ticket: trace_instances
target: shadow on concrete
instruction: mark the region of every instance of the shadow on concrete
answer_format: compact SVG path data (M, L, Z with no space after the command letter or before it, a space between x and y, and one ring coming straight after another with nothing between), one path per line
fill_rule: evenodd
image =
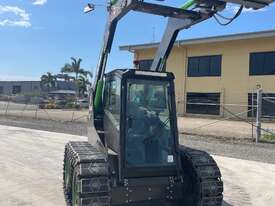
M223 202L222 206L233 206L233 205L228 203L224 201Z

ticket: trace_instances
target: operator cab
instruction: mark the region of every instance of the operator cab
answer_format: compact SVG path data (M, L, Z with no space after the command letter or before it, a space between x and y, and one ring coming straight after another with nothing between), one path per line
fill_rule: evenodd
M105 140L107 147L114 151L119 156L118 161L120 176L124 178L131 177L147 177L151 175L168 176L176 174L177 168L177 160L176 149L178 145L177 136L176 115L174 97L174 88L173 81L174 77L172 73L164 73L136 70L115 70L105 75L104 94L104 121Z

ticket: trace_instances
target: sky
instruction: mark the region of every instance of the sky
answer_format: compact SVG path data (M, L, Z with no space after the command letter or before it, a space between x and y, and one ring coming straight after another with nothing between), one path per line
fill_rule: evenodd
M107 15L106 7L102 6L97 6L94 12L87 14L82 13L86 3L107 4L105 0L92 0L94 1L77 0L0 0L0 80L39 80L40 76L46 72L59 73L63 65L70 62L70 57L83 58L82 68L93 71L95 71L101 47ZM150 43L160 40L167 22L167 18L134 12L131 12L119 22L111 54L108 61L107 69L110 70L118 68L132 68L133 55L125 51L120 51L118 47L121 45L144 43ZM269 7L258 11L248 10L244 10L240 17L231 24L227 26L221 26L213 19L211 19L180 32L178 39L186 39L237 33L258 31L275 29L275 4ZM228 5L227 9L222 14L228 16L233 16L239 6L233 5ZM179 0L165 0L171 5L180 5L185 1ZM157 1L150 0L148 1L158 3Z

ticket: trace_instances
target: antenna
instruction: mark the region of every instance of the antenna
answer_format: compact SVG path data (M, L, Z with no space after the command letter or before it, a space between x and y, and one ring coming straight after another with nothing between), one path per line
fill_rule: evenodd
M152 28L152 42L153 44L156 40L155 27L154 25Z

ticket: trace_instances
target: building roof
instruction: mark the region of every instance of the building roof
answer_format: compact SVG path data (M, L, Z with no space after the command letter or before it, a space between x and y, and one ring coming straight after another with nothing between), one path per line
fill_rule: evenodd
M75 95L75 91L73 90L57 90L49 92L49 94L68 94Z
M19 83L17 84L22 83L40 83L40 81L32 80L1 80L0 78L0 83L9 83L14 84Z
M245 33L241 33L225 35L215 36L200 38L196 38L183 40L179 40L175 42L175 45L189 45L196 44L209 43L220 42L236 40L248 39L261 38L271 37L275 37L275 30L265 30L267 31L249 32ZM156 48L159 44L159 42L155 43L148 43L144 44L128 45L120 46L120 50L129 51L133 51L143 49Z

